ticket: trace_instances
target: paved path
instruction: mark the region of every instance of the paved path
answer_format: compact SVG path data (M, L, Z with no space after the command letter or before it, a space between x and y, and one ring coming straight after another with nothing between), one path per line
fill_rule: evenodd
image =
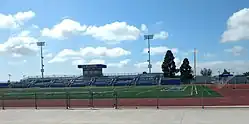
M165 110L147 109L137 109L113 110L109 109L91 110L65 110L61 109L50 110L46 109L40 110L18 109L12 109L8 110L0 111L0 123L3 124L84 124L144 124L233 124L237 123L244 124L248 123L248 117L249 109L241 109L237 108L231 109L204 109L206 110L195 108L186 108L184 109L169 109Z

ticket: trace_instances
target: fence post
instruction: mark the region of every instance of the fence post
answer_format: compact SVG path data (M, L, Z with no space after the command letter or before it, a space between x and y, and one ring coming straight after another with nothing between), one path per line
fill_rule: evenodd
M37 106L37 93L35 91L34 95L35 103L35 109L39 108Z
M159 97L157 93L157 109L159 109Z
M114 91L115 102L114 105L115 109L118 109L118 96L117 91Z
M94 108L94 100L93 102L94 96L94 92L90 91L91 99L90 97L91 103L91 107Z
M4 92L2 95L2 110L5 110L5 106L4 99Z
M65 100L66 98L66 109L69 109L69 101L68 96L68 92L66 92L65 96L66 96Z
M202 94L201 99L202 109L204 109L204 101L203 97L204 93L204 88L206 87L202 86Z
M67 92L68 96L68 108L71 108L71 96L70 92Z

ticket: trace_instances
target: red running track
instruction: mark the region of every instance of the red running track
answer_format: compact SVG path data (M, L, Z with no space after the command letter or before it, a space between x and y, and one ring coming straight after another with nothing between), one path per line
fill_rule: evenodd
M244 97L233 99L228 97L224 97L222 98L202 98L204 99L198 98L192 98L172 99L119 99L118 102L118 107L139 106L168 106L203 106L201 105L208 106L216 106L245 105L249 105L249 99ZM2 107L3 103L5 108L8 107L35 107L37 103L37 108L41 107L62 107L66 108L67 104L66 100L37 100L35 105L35 100L5 100L4 103L2 101L0 105ZM92 107L91 102L88 100L70 100L69 104L70 108L85 108ZM101 100L94 100L92 106L93 104L93 107L110 107L110 108L115 106L115 100L109 99L105 99Z
M70 108L78 108L99 107L114 107L116 102L118 107L138 106L193 106L226 106L245 105L249 105L249 85L237 85L235 90L233 85L229 85L220 89L216 87L211 86L209 87L223 95L225 97L213 98L189 98L167 99L118 99L117 101L114 99L94 99L93 101L87 100L70 100L70 102L66 102L68 101L63 99L59 100L48 100L40 99L36 101L34 100L5 100L1 102L0 103L0 107L4 106L5 108L12 107L34 107L37 105L38 109L40 107L62 107L66 108L67 107L67 103L69 104Z

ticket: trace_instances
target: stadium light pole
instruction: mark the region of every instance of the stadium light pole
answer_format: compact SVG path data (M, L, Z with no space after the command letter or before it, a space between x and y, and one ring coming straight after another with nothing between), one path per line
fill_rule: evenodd
M11 74L8 74L8 82L10 82Z
M152 35L144 35L144 40L147 40L148 42L148 53L149 57L148 62L149 64L148 65L149 73L151 73L151 69L152 67L151 63L150 50L150 40L153 39L154 35L150 34Z
M43 58L44 60L43 53L43 46L45 46L45 42L37 42L37 46L41 47L40 48L41 60L41 74L42 80L44 77L44 67Z
M194 50L194 71L195 81L196 83L196 57L197 51L195 47Z

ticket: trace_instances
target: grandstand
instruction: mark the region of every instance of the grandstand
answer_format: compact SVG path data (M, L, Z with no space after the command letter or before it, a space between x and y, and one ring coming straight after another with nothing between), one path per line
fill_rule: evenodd
M142 86L165 85L180 85L181 83L180 79L178 78L164 78L162 73L137 74L124 75L113 75L109 76L105 75L102 74L102 68L106 68L108 66L100 64L95 64L97 65L81 65L77 66L83 68L83 74L85 75L78 76L72 75L74 76L65 76L67 75L60 76L49 76L42 78L38 76L35 76L29 77L22 79L18 82L4 83L0 83L0 88L47 88L74 87L97 86L97 87L106 86ZM218 79L214 77L196 76L195 80L191 82L199 84L204 83L233 84L245 84L249 83L247 77L243 76L223 75L219 75Z
M1 83L0 88L50 88L71 87L75 87L96 86L131 86L135 85L138 86L143 86L164 85L179 85L180 80L178 79L167 79L167 81L162 80L164 74L160 73L140 74L120 75L116 75L106 76L102 74L102 68L106 68L108 66L100 64L95 64L97 65L78 65L78 68L83 68L83 75L79 76L46 76L42 78L38 76L27 77L23 79L22 78L19 82L5 83Z

